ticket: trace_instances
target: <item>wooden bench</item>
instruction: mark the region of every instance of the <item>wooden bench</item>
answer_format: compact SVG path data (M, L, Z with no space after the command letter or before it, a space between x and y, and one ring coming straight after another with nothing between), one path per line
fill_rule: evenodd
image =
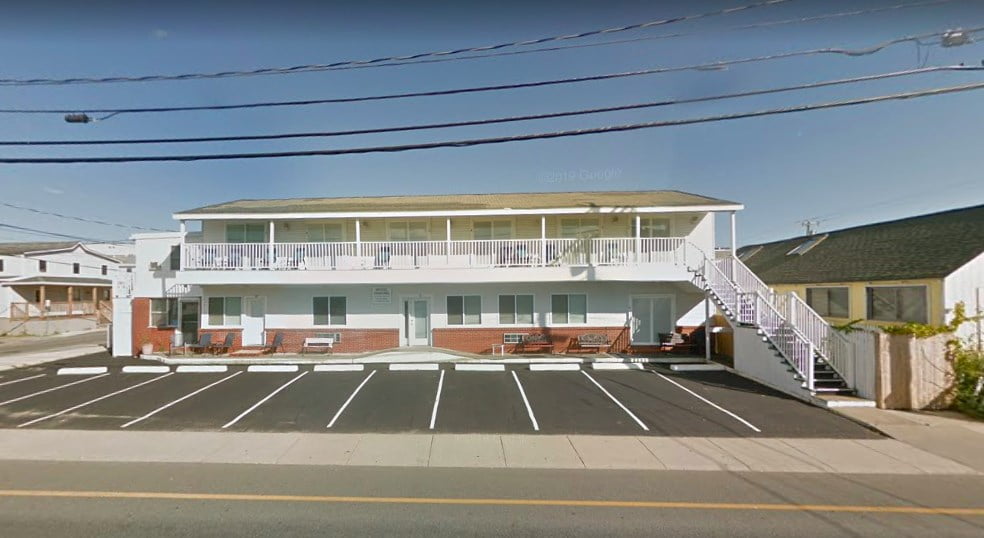
M313 350L326 351L327 353L331 353L335 339L330 337L308 337L305 338L302 346L301 353L304 354L309 350Z
M585 333L571 339L569 348L573 348L578 351L587 350L595 352L607 352L612 344L607 335L602 333Z
M520 343L516 346L515 351L520 351L525 352L529 350L545 351L552 354L554 344L547 334L536 333L524 335Z

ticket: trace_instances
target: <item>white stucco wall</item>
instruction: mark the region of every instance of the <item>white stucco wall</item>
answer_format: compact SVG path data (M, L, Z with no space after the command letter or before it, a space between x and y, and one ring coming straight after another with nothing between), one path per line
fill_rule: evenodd
M965 304L968 315L975 315L976 309L982 309L977 314L984 313L984 252L945 278L943 283L944 305L949 319L949 315L955 305L961 301ZM972 338L977 342L981 341L982 322L963 324L958 334L964 338Z
M555 326L550 319L551 295L563 293L583 293L587 295L587 326L623 326L628 320L631 295L670 295L675 299L674 319L677 319L702 300L702 295L697 288L687 283L574 282L570 283L513 283L506 285L483 284L427 285L401 285L383 286L390 289L392 300L391 304L372 304L372 286L363 285L331 286L204 286L202 304L202 328L213 328L208 323L208 298L224 296L246 297L253 296L266 296L266 328L307 329L313 327L312 297L346 296L347 322L344 328L395 328L402 324L401 299L405 297L422 297L430 299L432 328L447 328L446 298L450 295L481 295L481 324L466 327L500 327L498 313L498 295L503 294L534 294L534 326Z
M177 232L141 234L134 235L136 260L133 270L134 280L133 297L165 297L175 293L177 271L171 270L169 262L172 247L180 245L182 234ZM157 269L151 269L152 262L157 264Z

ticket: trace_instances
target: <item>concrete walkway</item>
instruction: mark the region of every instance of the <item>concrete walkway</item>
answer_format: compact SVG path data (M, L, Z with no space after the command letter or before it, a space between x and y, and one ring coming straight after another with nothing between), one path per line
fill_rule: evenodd
M953 412L913 412L867 408L837 408L836 412L877 430L901 442L939 456L953 460L984 473L984 421L975 420Z
M24 336L0 338L0 371L82 356L105 352L105 329L40 337Z
M492 435L249 433L217 432L116 432L68 430L4 430L0 432L0 460L223 463L377 466L591 469L613 469L880 474L978 474L974 469L893 440L701 438L683 437Z

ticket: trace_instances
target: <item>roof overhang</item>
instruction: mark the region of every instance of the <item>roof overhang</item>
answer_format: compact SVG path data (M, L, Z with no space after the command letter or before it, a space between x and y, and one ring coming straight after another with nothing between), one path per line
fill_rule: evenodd
M6 286L8 287L26 285L76 286L99 287L112 287L112 280L89 277L75 277L67 276L29 276L13 278L8 280L0 281L0 286Z
M42 255L70 252L80 249L84 252L88 254L113 263L119 263L119 260L110 256L96 252L86 247L83 243L80 242L71 247L55 249L32 251L25 252L21 255L25 257L30 257Z
M295 212L273 213L173 213L174 220L291 220L357 218L415 218L485 216L531 216L574 214L578 215L589 214L642 214L739 211L745 208L742 204L714 204L710 205L637 207L581 207L530 209L510 209L450 210L402 211L336 212Z

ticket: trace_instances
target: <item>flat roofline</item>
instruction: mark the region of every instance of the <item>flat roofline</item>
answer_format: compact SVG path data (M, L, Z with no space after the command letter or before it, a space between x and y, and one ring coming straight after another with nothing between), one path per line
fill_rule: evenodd
M280 220L362 218L491 216L587 214L623 214L739 211L745 209L743 204L706 204L687 206L622 207L615 206L605 207L578 207L535 209L507 209L453 210L400 211L369 211L315 212L253 213L246 212L236 213L176 213L172 215L174 220Z

